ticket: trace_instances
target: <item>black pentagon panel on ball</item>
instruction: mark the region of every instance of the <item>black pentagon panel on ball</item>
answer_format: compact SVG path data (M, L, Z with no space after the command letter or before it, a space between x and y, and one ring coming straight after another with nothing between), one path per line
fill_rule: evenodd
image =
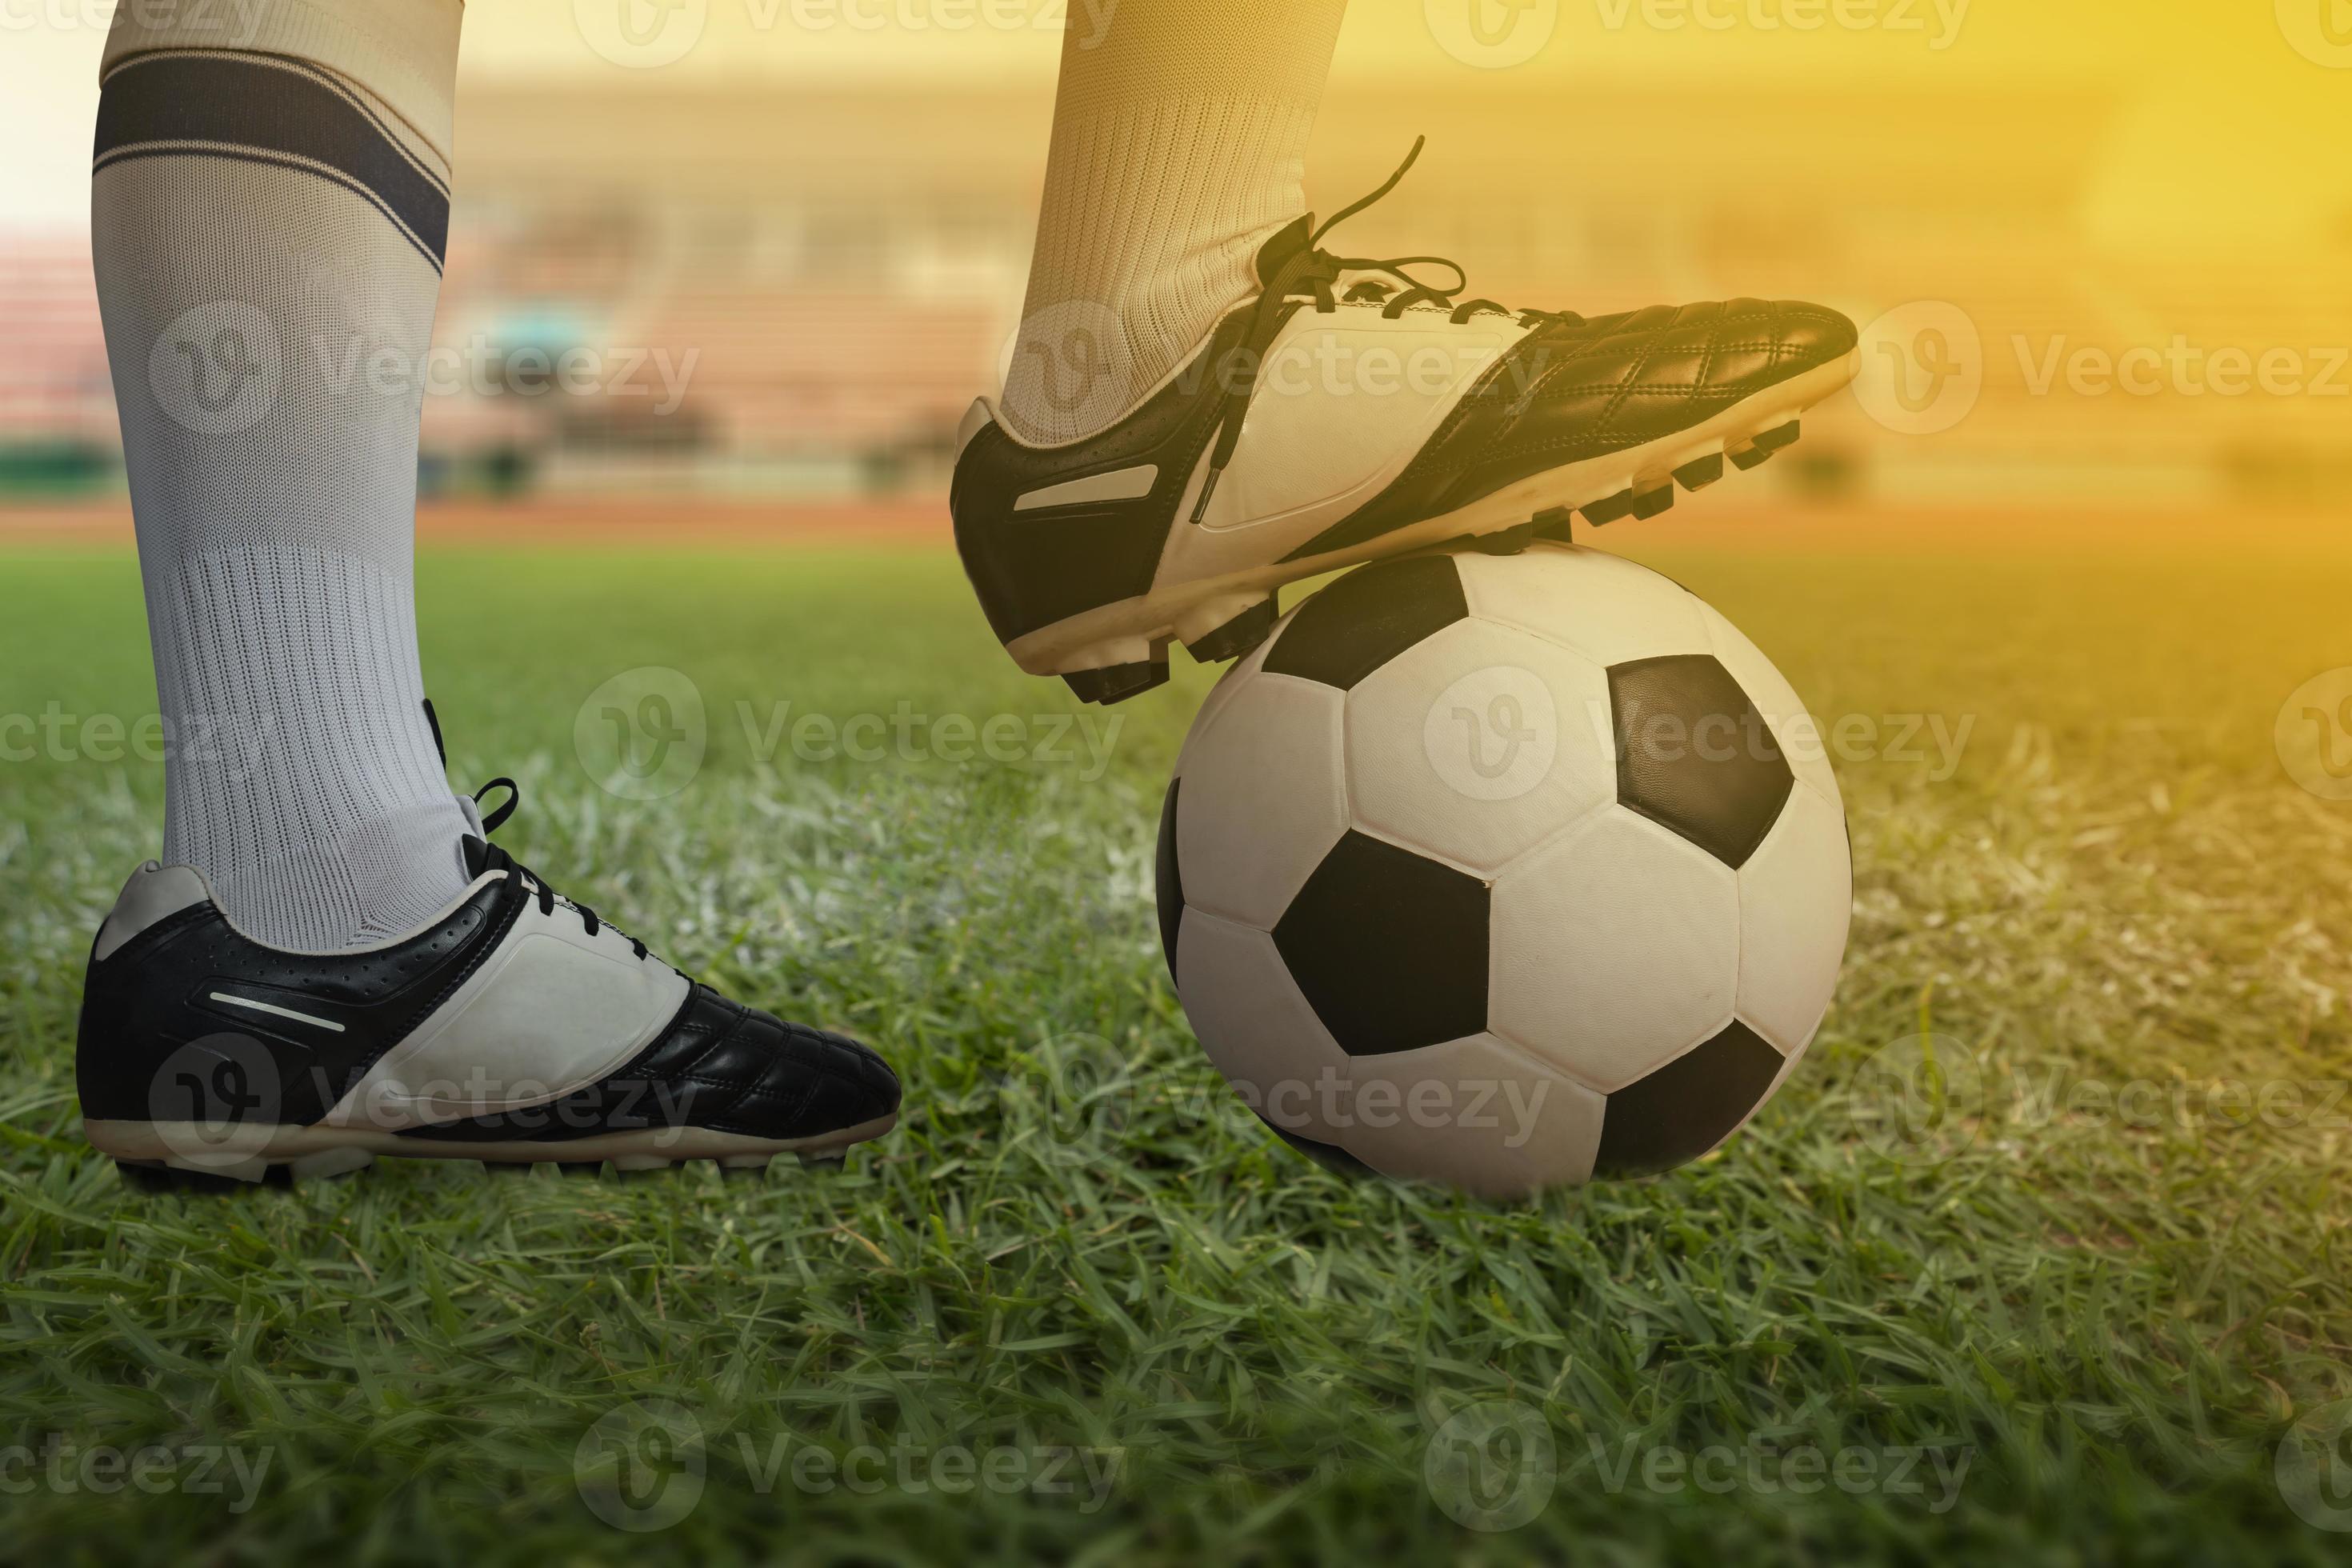
M1340 1047L1353 1057L1412 1049L1479 1034L1486 1026L1489 890L1482 880L1395 846L1350 829L1322 860L1274 928L1274 941L1295 983Z
M1262 668L1348 689L1403 652L1469 614L1460 577L1451 556L1420 556L1389 561L1363 567L1333 582L1300 605L1266 656Z
M1615 665L1608 670L1617 755L1618 794L1621 804L1672 830L1736 869L1754 853L1777 820L1795 779L1772 730L1732 674L1709 654L1667 656Z
M1177 945L1183 908L1183 898L1177 847L1177 805L1181 779L1171 779L1165 798L1159 831L1155 866L1155 888L1159 923L1163 944L1163 955L1172 982L1176 978Z
M1780 1052L1736 1018L1723 1031L1606 1099L1601 1138L1592 1174L1597 1177L1630 1176L1665 1171L1700 1156L1726 1137L1763 1099L1783 1062Z

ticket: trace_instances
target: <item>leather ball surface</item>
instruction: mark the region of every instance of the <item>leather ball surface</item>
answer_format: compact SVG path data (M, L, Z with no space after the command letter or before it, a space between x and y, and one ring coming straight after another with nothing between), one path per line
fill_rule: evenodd
M1498 1194L1671 1168L1718 1146L1769 1096L1806 1048L1828 1005L1847 938L1852 872L1841 798L1812 720L1773 665L1716 610L1656 572L1590 548L1541 542L1518 556L1423 555L1361 567L1307 598L1214 687L1192 728L1164 803L1157 863L1160 931L1176 987L1203 1048L1246 1102L1286 1140L1327 1162Z

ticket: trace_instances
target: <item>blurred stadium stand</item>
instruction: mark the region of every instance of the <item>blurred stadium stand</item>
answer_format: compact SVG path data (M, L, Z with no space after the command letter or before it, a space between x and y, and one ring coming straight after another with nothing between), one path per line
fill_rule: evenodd
M1864 321L1914 300L1957 304L1980 331L1984 391L1965 421L1936 437L1888 433L1843 397L1812 416L1812 438L1769 474L1783 488L1906 500L2086 496L2150 504L2352 495L2352 396L2188 394L2034 395L2020 357L2169 343L2309 353L2312 374L2352 338L2352 224L2324 256L2221 259L2102 253L2083 237L2086 187L2113 107L2095 94L2029 91L1932 100L1912 89L1793 96L1749 87L1525 89L1500 82L1492 93L1336 90L1317 133L1312 196L1326 212L1380 183L1420 132L1431 145L1406 184L1334 238L1354 255L1438 251L1464 261L1475 296L1592 312L1727 293L1821 298ZM458 198L436 342L446 372L425 400L424 475L429 494L935 495L944 485L955 423L975 390L993 384L1018 311L1051 105L1041 93L996 90L592 92L476 83L459 106ZM110 395L83 237L0 238L0 500L108 492L121 486ZM2041 128L2027 152L2001 164L1966 129L1985 116ZM568 352L587 370L567 389L553 373ZM1603 146L1589 130L1641 127Z

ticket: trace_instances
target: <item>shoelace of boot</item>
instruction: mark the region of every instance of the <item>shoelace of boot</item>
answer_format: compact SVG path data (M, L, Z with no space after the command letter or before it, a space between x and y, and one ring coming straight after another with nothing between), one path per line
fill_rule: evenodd
M520 787L513 779L499 775L478 787L472 797L478 807L487 794L503 785L509 792L508 799L481 816L483 834L477 874L495 869L520 879L526 888L533 889L542 915L551 916L559 897L545 878L521 864L509 851L490 841L488 836L511 816L520 805ZM565 897L561 900L580 916L586 934L594 937L604 923L592 908ZM649 957L646 943L614 926L614 932L628 941L637 959Z
M509 852L491 842L489 836L517 811L520 799L520 786L512 778L501 775L480 785L471 795L483 835L468 840L480 846L474 875L497 870L514 878L534 892L542 915L551 916L559 897L546 879L520 863ZM436 710L429 696L421 700L421 708L440 761L446 769L449 758ZM592 908L566 898L561 900L581 916L585 933L593 938L604 923ZM487 814L478 810L485 795L502 786L509 792L507 799ZM650 956L646 944L614 926L614 932L626 938L638 960Z
M1339 256L1319 247L1321 238L1339 224L1390 195L1418 159L1426 136L1417 138L1401 163L1381 185L1314 226L1303 246L1285 260L1254 304L1240 342L1227 353L1223 372L1227 383L1217 420L1209 468L1190 520L1198 524L1237 443L1247 407L1255 392L1264 353L1296 306L1311 300L1318 313L1331 313L1339 302L1383 302L1382 318L1395 321L1416 303L1446 306L1450 321L1458 326L1482 311L1509 316L1523 326L1581 323L1583 318L1575 312L1514 309L1487 299L1455 300L1467 286L1466 269L1451 258L1432 255L1377 258ZM1434 265L1452 268L1457 282L1443 289L1414 277L1408 268ZM1343 273L1384 272L1396 280L1394 286L1371 278L1357 282L1342 297L1333 293Z

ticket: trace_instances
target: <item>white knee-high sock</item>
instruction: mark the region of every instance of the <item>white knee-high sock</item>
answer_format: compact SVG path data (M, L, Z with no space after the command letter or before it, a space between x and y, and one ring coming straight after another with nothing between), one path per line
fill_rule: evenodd
M91 205L95 270L126 456L167 752L164 859L203 870L229 918L264 942L312 951L355 945L413 931L463 889L466 819L450 791L423 706L411 574L421 387L445 247L459 0L268 0L244 12L231 48L211 7L121 7L106 49Z
M1257 291L1252 264L1264 241L1304 212L1303 162L1344 8L1344 0L1124 0L1097 31L1073 16L1064 39L1050 153L1023 323L1007 376L1002 412L1016 435L1040 445L1076 440L1113 423L1188 356L1225 312Z

